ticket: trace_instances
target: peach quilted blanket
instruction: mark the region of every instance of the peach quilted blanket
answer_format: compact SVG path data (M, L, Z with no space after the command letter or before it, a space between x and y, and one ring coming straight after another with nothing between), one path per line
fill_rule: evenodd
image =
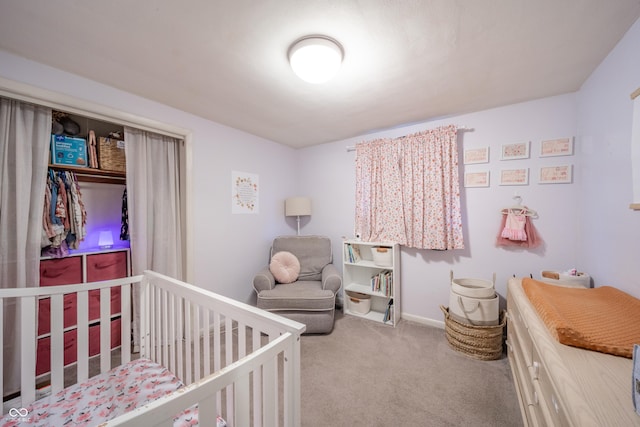
M632 358L633 344L640 344L640 300L615 288L607 286L589 289L585 288L572 288L543 283L532 279L524 278L521 283L525 293L552 335L556 337L560 343L568 345L620 356Z

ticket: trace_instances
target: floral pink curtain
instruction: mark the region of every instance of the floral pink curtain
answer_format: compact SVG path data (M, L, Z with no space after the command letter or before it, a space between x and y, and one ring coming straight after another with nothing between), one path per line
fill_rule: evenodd
M411 248L447 250L464 248L461 217L458 169L457 130L453 124L394 139L380 139L356 144L356 231L364 241L392 241Z

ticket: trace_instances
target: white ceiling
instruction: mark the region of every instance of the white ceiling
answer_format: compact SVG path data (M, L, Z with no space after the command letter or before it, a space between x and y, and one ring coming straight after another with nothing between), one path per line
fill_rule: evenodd
M295 148L348 138L380 129L576 91L640 15L640 0L195 0L183 1L167 0L0 0L0 49L88 78ZM325 34L338 40L346 50L343 66L337 77L323 85L310 85L294 76L286 60L290 43L307 34Z

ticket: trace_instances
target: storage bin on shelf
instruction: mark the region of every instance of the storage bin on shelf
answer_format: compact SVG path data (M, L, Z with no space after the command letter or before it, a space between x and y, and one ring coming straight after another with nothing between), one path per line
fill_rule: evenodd
M452 270L450 274L451 286L449 302L449 315L459 322L477 326L490 325L499 325L499 298L495 291L495 272L492 281L470 278L462 278L454 279Z
M385 267L393 267L392 254L392 248L388 247L380 246L372 246L371 249L374 264L378 266Z
M347 296L348 296L347 300L348 308L351 312L364 315L370 312L371 306L371 296L366 294L350 291L346 291Z
M125 141L110 138L100 137L98 140L98 156L100 169L105 170L121 172L126 172Z

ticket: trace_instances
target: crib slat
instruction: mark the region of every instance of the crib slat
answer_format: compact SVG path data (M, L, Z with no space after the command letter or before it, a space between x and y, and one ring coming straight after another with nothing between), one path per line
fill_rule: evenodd
M178 378L184 381L184 360L183 356L184 352L183 333L183 302L182 298L178 297L175 302L176 312L176 321L177 319L176 331L177 335L176 340L176 344L178 360L177 368Z
M50 300L51 328L50 344L51 372L51 379L52 393L56 393L64 388L64 340L63 331L64 327L63 322L63 295L59 294L57 295L52 295Z
M100 363L101 374L107 372L111 369L111 329L110 325L111 305L111 292L110 288L102 288L100 291Z
M154 300L153 304L154 310L154 317L155 317L153 325L155 341L154 340L155 358L156 362L162 364L161 344L162 346L161 323L162 317L160 312L161 308L161 303L162 289L159 288L155 288L154 295Z
M204 370L204 376L210 375L211 371L210 345L210 310L206 309L203 309L203 348L204 352L203 356Z
M77 351L77 376L78 382L86 381L89 375L89 355L88 348L89 344L88 335L89 328L88 311L88 291L77 292L77 340L78 344Z
M200 348L200 310L198 305L195 304L193 314L193 330L194 364L194 381L198 381L201 377L200 362L200 355L201 357Z
M277 406L278 404L276 399L277 393L274 393L274 387L277 387L276 364L274 359L272 359L263 365L263 376L262 374L263 381L262 394L263 398L264 424L265 427L274 427L278 425L278 410Z
M200 421L201 425L206 425L206 420L211 421L211 427L216 425L215 421L218 414L218 405L217 407L215 396L210 396L199 401L198 410L198 418ZM250 424L246 424L247 426Z
M249 379L249 375L243 375L234 382L234 425L243 426L250 426L250 402Z
M233 319L229 316L225 316L225 327L224 331L225 335L225 360L224 367L228 366L234 361L233 356ZM234 397L233 382L226 387L225 395L226 397L226 406L227 420L230 425L236 425L233 416L235 412L234 408L233 395Z
M262 427L262 384L261 369L259 365L252 373L253 385L252 384L253 398L254 427ZM252 352L254 352L261 347L261 334L257 327L252 329Z
M192 330L191 326L192 322L192 317L191 304L189 301L185 301L185 306L184 317L185 325L184 329L186 334L185 341L185 384L188 385L192 383L192 354L191 350L192 336Z
M284 387L283 394L285 427L294 427L300 425L300 415L299 411L300 397L300 346L295 342L291 342L291 346L284 351Z
M162 347L162 363L164 366L168 366L169 355L168 350L168 343L169 345L168 336L168 293L166 290L162 290L161 297L160 317L161 323L161 338L160 343Z
M37 297L22 297L20 300L20 314L21 336L20 342L21 354L21 394L22 406L26 406L35 400L35 380L36 358L36 303Z
M169 302L168 300L169 308L169 341L168 343L171 347L169 364L169 368L172 372L176 372L176 337L175 330L176 326L175 315L175 297L172 292L169 296Z
M120 310L121 316L121 363L123 364L128 363L131 359L131 285L124 285L120 288L121 300L121 306Z
M214 372L218 372L221 368L221 318L219 313L215 311L214 316ZM216 403L218 408L222 408L222 392L218 391L216 394Z

